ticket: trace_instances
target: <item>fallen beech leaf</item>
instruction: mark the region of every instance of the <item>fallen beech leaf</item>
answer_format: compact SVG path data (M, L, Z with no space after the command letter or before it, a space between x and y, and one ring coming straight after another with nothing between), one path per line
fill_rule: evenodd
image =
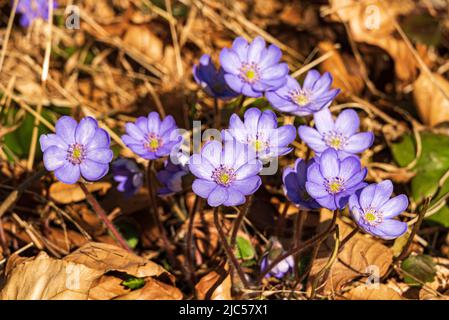
M205 299L207 293L212 286L216 283L220 276L217 272L213 271L202 277L195 287L197 293L198 299L203 300ZM229 273L225 279L217 288L211 295L211 300L232 300L231 291L231 279Z
M87 299L89 289L92 282L103 273L101 270L92 269L84 265L57 259L50 258L45 252L41 252L36 257L17 261L16 267L9 267L13 270L7 276L6 283L1 292L0 296L1 300L48 300L52 299L83 300Z
M402 39L398 39L392 35L395 30L394 19L399 15L403 15L409 13L414 7L413 2L408 0L395 0L391 1L379 0L364 0L360 1L356 0L330 0L331 10L338 16L333 19L339 22L343 21L348 23L354 41L359 42L363 42L380 47L387 52L395 60L395 71L398 78L405 81L411 80L415 77L417 69L417 64L415 58Z
M379 284L376 286L372 286L362 285L352 289L344 294L344 298L351 300L404 300L404 298L396 291L388 286L384 284Z
M423 72L413 84L413 95L421 120L427 125L434 126L438 124L449 120L449 100L445 97L449 95L449 81L442 76L436 73L432 73L432 77L435 82L433 82L429 75Z
M353 279L361 277L364 279L374 271L381 277L386 274L393 259L393 255L392 250L379 242L361 233L356 233L345 245L343 249L339 254L337 259L330 270L328 279L323 288L324 294L329 294L332 292L339 291L342 287ZM323 268L327 262L334 246L333 241L330 236L328 241L322 245L317 258L314 263L310 275L309 285L314 281L315 277ZM331 211L323 209L321 212L321 219L322 223L319 228L321 232L331 220ZM342 239L352 231L351 227L339 219L337 221L340 231L340 239Z
M61 204L68 204L81 201L86 198L84 193L81 189L78 184L65 184L59 181L57 181L50 186L49 191L51 198L55 201ZM105 194L111 187L111 184L107 182L97 182L95 183L87 184L87 187L90 192L95 192L100 191L101 194Z
M157 264L112 245L92 242L85 245L63 259L50 258L45 252L41 252L37 257L29 258L24 258L14 255L9 259L5 270L6 282L0 293L0 298L8 300L23 299L74 299L78 300L95 299L101 299L105 300L118 298L125 299L182 299L182 294L174 285L174 277ZM144 278L145 286L133 291L122 284L124 278L131 277Z
M127 30L123 40L125 44L133 47L141 52L153 62L157 62L162 60L163 56L163 44L161 40L149 30L146 26L142 25L138 26L130 25Z
M348 56L342 56L336 49L333 43L327 41L323 41L318 44L321 55L331 52L333 53L331 57L323 62L321 66L322 71L327 71L331 73L334 79L333 86L341 89L343 93L357 95L364 89L364 82L357 64L353 58Z

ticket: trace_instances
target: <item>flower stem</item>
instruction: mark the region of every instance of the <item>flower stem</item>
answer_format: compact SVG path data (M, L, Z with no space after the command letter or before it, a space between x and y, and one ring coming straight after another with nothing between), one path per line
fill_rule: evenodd
M90 192L84 183L80 182L79 181L79 185L86 196L87 201L88 201L95 211L96 213L106 226L111 233L112 233L114 237L121 247L129 252L133 252L129 247L126 241L114 225L109 219L106 213L95 198Z
M214 218L214 223L217 229L221 243L225 251L228 258L237 272L238 275L245 288L249 288L249 284L243 271L240 265L231 248L228 243L226 236L223 230L220 225L219 220L219 207L215 207L214 210L213 214Z
M241 109L242 109L242 108L244 104L245 99L246 101L246 96L242 96L239 103L236 108L235 111L236 114L239 114Z
M335 224L337 215L337 211L334 211L333 217L331 222L328 228L323 232L315 236L298 246L294 246L288 251L283 254L279 255L276 259L269 264L265 270L261 273L259 277L258 281L259 285L267 274L282 261L286 258L292 255L296 255L302 252L311 247L316 243L325 239L335 228Z
M214 111L215 115L214 120L215 118L214 125L216 129L220 129L221 123L221 111L219 107L218 99L215 96L214 99Z
M236 220L235 220L230 240L230 245L233 250L236 243L236 241L237 235L243 221L248 212L252 202L252 196L253 195L249 196L247 201L244 206L241 210L239 210Z
M155 189L153 187L152 180L153 182L152 173L152 169L154 164L151 160L147 167L147 186L149 194L151 206L152 206L153 217L156 224L161 237L168 254L168 257L173 268L177 266L176 260L173 253L169 242L163 225L159 217L157 202L157 198L155 193Z
M188 267L190 275L190 281L193 283L197 282L195 281L194 262L194 252L195 252L193 244L193 226L196 213L199 201L199 197L195 194L195 199L189 214L188 228L186 236L186 254L185 252Z

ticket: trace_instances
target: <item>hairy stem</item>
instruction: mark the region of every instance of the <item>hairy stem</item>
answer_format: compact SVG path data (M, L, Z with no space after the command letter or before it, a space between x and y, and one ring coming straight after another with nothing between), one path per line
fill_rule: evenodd
M80 182L79 181L79 185L86 196L87 200L93 208L96 213L112 234L121 247L129 252L132 252L128 245L126 241L114 225L109 219L106 213L95 198L90 192L84 183Z
M229 261L230 261L237 273L244 287L247 288L249 287L249 284L243 271L240 265L231 248L228 243L226 236L219 222L219 207L215 207L214 210L213 214L214 218L214 223L217 229L219 235L220 241L225 251Z
M278 264L286 258L292 255L296 255L306 250L311 247L316 243L325 239L335 228L335 224L337 215L337 211L334 211L332 220L328 228L323 232L315 236L298 246L295 246L283 254L278 256L275 260L271 262L268 266L260 275L258 280L259 284L260 284L266 275Z

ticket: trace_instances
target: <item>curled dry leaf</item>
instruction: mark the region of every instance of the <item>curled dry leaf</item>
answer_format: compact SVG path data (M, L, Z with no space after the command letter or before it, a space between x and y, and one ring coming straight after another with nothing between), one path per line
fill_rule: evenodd
M54 183L50 187L49 192L52 199L58 203L63 204L67 204L84 200L86 198L84 193L81 189L78 184L65 184L59 181ZM90 192L99 192L104 195L111 187L111 184L107 182L97 182L95 183L87 184L87 187Z
M216 283L220 276L216 271L212 271L201 278L195 287L197 295L199 300L204 300L210 288ZM228 274L225 279L217 288L211 295L211 300L232 300L231 291L231 278L229 274Z
M347 283L356 278L362 277L364 279L375 272L381 277L386 274L393 260L393 254L391 249L369 237L358 233L347 242L334 263L331 268L326 282L323 287L324 294L329 294L341 290ZM310 275L309 286L313 283L315 277L323 268L326 264L334 247L334 241L329 237L328 241L323 244L313 265ZM352 228L344 222L338 219L337 222L340 232L340 239L342 239L352 231ZM331 212L325 209L321 210L321 219L322 223L319 228L323 230L330 221L331 217Z
M336 21L348 23L349 28L354 41L359 42L363 42L380 47L387 52L395 60L395 71L397 76L400 80L407 81L412 79L416 76L417 66L416 60L404 41L393 36L393 33L396 29L394 20L397 16L409 13L414 7L413 2L408 0L396 0L392 1L378 0L364 0L360 1L356 0L330 0L331 11L337 13L333 17Z
M0 298L4 300L27 299L76 299L80 300L93 299L127 299L127 295L131 294L130 299L182 299L182 294L174 285L174 277L157 264L135 255L113 245L90 242L63 259L55 259L50 257L44 252L39 253L37 257L24 259L18 256L12 256L8 261L5 274L6 282L0 293ZM133 291L121 285L123 278L136 277L145 280L145 285Z
M449 82L442 76L434 72L431 76L423 72L413 84L413 95L418 112L422 121L427 125L434 126L438 124L449 120Z
M321 69L324 71L331 72L334 80L333 85L336 88L340 88L343 93L357 95L364 89L364 82L359 68L354 58L342 55L338 52L333 43L326 41L321 41L318 46L321 54L332 53L332 56L321 64Z
M391 288L387 285L383 284L378 284L376 285L370 285L372 286L362 285L352 289L344 294L344 298L350 300L405 300L398 292Z

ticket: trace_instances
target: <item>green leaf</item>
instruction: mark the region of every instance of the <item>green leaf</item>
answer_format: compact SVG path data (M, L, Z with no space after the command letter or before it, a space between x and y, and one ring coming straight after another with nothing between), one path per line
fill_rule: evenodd
M236 238L236 242L237 248L236 257L239 259L245 260L249 260L253 259L255 255L255 251L251 243L248 239L239 236Z
M401 24L405 32L413 41L425 44L429 46L438 46L441 40L441 36L442 36L440 23L438 19L427 14L421 14L419 15L412 15L406 16Z
M123 281L121 284L126 287L132 290L135 290L141 288L145 285L145 280L142 278L133 277L129 277L128 279Z
M401 263L401 269L405 271L409 275L404 275L404 281L409 284L415 286L420 286L422 283L433 282L436 275L435 263L433 261L432 257L425 255L418 255L414 256L410 256Z
M413 170L417 173L411 182L411 197L418 203L422 202L425 197L432 196L431 206L433 205L449 191L449 180L447 180L437 194L439 181L449 169L449 137L445 135L441 135L428 132L424 132L420 134L422 149L421 154ZM413 135L406 135L401 142L392 144L391 149L392 154L395 160L400 166L405 167L414 160L416 153L415 141ZM448 208L444 208L437 213L425 219L443 224L443 226L449 226L449 215Z
M139 242L140 234L135 224L130 221L123 219L120 220L114 223L114 224L117 228L126 241L130 248L135 249Z

